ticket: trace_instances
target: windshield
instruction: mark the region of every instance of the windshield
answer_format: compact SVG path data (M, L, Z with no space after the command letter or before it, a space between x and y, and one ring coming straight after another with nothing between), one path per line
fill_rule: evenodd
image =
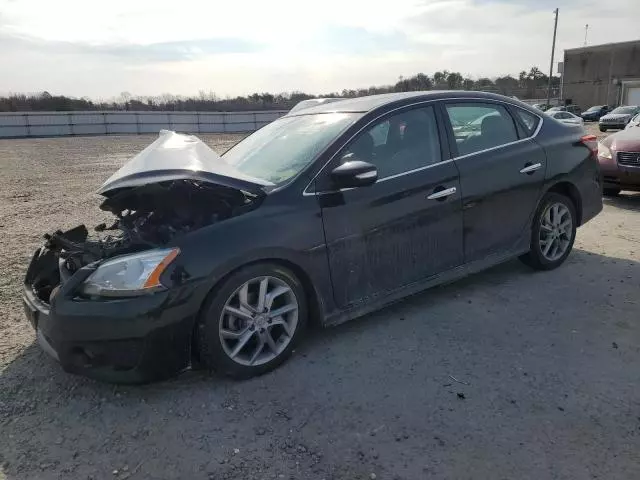
M589 112L593 112L598 111L603 107L599 106L592 106L586 111Z
M632 106L625 106L623 107L619 107L610 112L612 114L631 114L635 113L638 109L638 107Z
M244 174L277 184L281 184L298 174L325 148L335 139L340 132L354 122L361 115L352 113L328 113L287 117L283 117L263 127L233 147L222 156L225 161Z

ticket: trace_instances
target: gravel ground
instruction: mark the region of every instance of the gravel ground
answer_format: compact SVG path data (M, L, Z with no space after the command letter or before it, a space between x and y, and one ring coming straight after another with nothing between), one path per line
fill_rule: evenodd
M445 287L433 289L387 309L333 329L315 331L287 364L271 374L241 383L192 371L169 381L141 387L116 387L65 374L34 345L34 336L23 316L19 296L24 269L43 232L84 222L90 226L103 220L94 189L131 156L153 140L151 136L0 140L0 356L0 479L176 479L445 479L640 479L640 339L638 297L640 274L640 195L630 194L605 202L605 211L579 231L575 249L565 265L554 272L532 273L516 260ZM230 135L204 137L215 150L223 150L239 138Z

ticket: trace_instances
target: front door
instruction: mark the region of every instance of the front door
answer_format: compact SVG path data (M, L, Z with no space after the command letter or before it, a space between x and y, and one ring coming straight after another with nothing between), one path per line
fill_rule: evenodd
M472 101L457 101L445 104L444 110L450 121L454 147L457 152L455 162L460 173L460 181L463 194L464 246L465 263L480 260L492 253L503 253L515 248L518 241L528 234L526 229L536 208L545 176L546 158L544 150L531 138L541 120L536 115L513 106L514 117L504 104Z
M339 153L316 183L316 190L322 209L322 215L335 300L338 306L342 307L368 300L461 264L463 259L462 238L462 220L460 186L456 167L441 147L441 137L445 132L438 129L434 107L425 106L406 110L382 119L363 131ZM339 190L332 189L329 174L345 155L375 164L378 170L378 180L373 186Z

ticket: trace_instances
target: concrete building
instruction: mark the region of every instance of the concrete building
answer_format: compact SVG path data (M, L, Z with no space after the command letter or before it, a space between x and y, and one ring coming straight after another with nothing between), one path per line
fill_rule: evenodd
M584 108L594 105L640 105L640 40L635 41L605 44L565 50L564 57L564 75L563 98Z

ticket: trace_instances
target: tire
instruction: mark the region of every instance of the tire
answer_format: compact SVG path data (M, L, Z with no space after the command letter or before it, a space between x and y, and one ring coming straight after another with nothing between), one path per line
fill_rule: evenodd
M233 273L214 289L205 303L196 327L195 341L199 365L205 368L238 379L244 379L260 375L273 370L289 358L304 334L308 320L308 310L305 292L300 280L289 270L275 263L260 263L244 267ZM263 307L262 313L258 312L261 284L264 279L268 279L265 291L271 294L277 289L282 292L288 288L288 292L277 294L270 309ZM244 296L247 300L244 308L240 306L241 290L248 284ZM291 309L275 318L269 316L285 309ZM236 356L231 356L242 341L244 342ZM230 315L229 311L238 312L239 316ZM263 305L269 303L267 295ZM271 343L267 339L266 334L271 337Z
M603 195L605 196L614 197L619 195L622 189L613 187L614 188L603 188Z
M606 132L607 130L607 128L602 126L599 126L599 130L602 132Z
M575 239L577 228L577 218L575 205L572 200L563 195L551 192L545 195L540 203L533 220L530 252L520 257L521 261L536 270L552 270L560 266L566 260L572 249ZM546 237L545 231L549 231L549 228L544 228L542 224L549 225L548 219L554 220L552 209L558 205L562 207L561 211L566 211L570 216L570 225L561 230L562 225L568 220L566 214L562 214L559 220L561 224L557 226L557 236L555 240L541 240L541 230ZM544 252L549 241L551 245L546 256ZM558 251L553 255L556 241L558 246ZM560 255L560 248L564 249Z

